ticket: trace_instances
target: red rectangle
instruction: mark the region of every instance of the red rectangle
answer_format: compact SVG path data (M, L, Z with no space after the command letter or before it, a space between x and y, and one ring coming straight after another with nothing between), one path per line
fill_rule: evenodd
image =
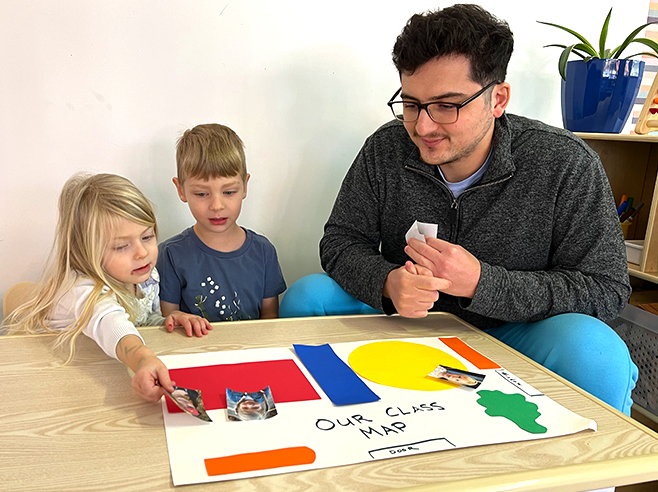
M241 392L257 392L269 385L275 403L314 400L321 398L293 360L274 360L256 362L203 366L174 369L170 369L170 376L177 386L201 390L204 404L206 410L224 409L227 405L226 400L226 388ZM167 408L170 413L183 412L167 397Z

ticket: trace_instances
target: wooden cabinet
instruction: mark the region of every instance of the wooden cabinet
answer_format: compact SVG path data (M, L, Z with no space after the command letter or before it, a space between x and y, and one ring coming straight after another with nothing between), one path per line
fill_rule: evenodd
M617 205L623 194L633 197L635 203L642 201L645 205L638 213L628 231L627 239L645 239L640 264L629 263L628 268L631 275L653 282L658 283L658 218L657 214L658 202L657 180L658 166L658 136L587 133L575 133L581 138L594 150L599 154L610 182Z

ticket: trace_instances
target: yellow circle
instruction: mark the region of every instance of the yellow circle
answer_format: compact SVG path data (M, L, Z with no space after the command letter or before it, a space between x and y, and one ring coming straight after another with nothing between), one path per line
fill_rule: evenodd
M455 384L427 376L439 365L443 365L464 370L468 370L459 360L443 351L436 348L421 344L401 341L379 341L365 344L352 351L348 358L348 363L356 373L368 380L383 385L404 389L426 391L437 391L455 388Z

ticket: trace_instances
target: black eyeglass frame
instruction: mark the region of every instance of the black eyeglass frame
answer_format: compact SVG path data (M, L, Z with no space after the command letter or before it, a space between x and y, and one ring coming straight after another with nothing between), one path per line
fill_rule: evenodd
M422 110L425 110L431 120L439 124L451 124L458 121L460 109L476 99L490 88L501 83L498 81L492 81L470 97L461 103L453 103L438 101L434 101L427 103L421 103L413 101L393 101L402 92L402 86L397 90L387 103L393 114L396 120L408 123L417 121L420 116ZM452 106L456 108L456 116L453 122L438 122L433 119L427 107L434 104L439 104ZM393 109L393 103L404 102L415 105L418 109L418 116L413 120L408 120L400 119Z

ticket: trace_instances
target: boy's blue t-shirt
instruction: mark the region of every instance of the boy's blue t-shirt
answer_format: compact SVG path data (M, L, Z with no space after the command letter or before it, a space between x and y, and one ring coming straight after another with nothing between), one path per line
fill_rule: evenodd
M233 252L226 253L217 251L204 244L191 227L160 244L157 266L161 278L160 287L160 300L179 305L181 311L207 317L211 322L235 320L259 319L263 299L277 296L286 290L286 284L279 264L275 247L263 236L244 228L247 235L246 240L241 248Z

